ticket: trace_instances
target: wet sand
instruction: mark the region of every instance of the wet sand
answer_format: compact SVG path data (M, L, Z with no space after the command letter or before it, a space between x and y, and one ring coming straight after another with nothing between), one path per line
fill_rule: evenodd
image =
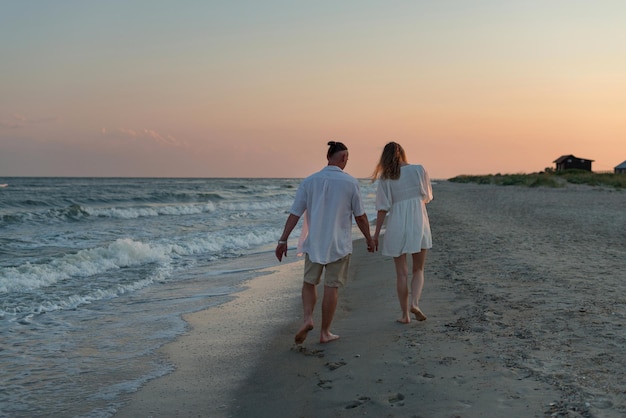
M392 259L366 252L363 241L356 241L348 286L340 291L340 301L332 330L342 338L328 344L319 344L319 327L311 331L302 346L292 342L301 321L300 293L302 261L282 266L249 282L247 288L225 305L187 316L191 331L163 349L163 355L176 365L176 372L151 382L129 398L129 402L115 417L170 417L175 416L230 417L350 417L354 416L395 417L626 417L626 283L626 192L578 185L558 189L494 186L440 182L434 186L435 200L428 205L435 247L429 252L421 307L429 319L404 325L395 322L399 315ZM318 326L321 299L316 310Z

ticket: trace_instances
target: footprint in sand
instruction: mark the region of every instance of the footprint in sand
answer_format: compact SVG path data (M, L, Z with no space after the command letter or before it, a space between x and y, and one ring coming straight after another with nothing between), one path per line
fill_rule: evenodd
M329 362L324 365L329 368L331 371L334 370L335 370L347 364L346 362L340 361L338 362Z
M356 408L366 402L370 400L370 398L365 396L361 396L363 397L359 397L358 399L351 402L347 405L346 405L345 409L352 409Z
M455 357L447 356L448 357L444 357L439 360L439 364L444 365L450 365L456 362L457 359Z
M389 403L395 406L404 406L404 402L400 402L403 401L405 398L406 397L402 394L400 392L389 397L388 402L389 400Z
M323 389L325 389L327 390L332 388L332 380L326 380L320 379L317 385L318 386Z
M324 357L324 350L310 350L303 346L294 344L291 349L291 351L293 351L304 354L306 356L312 356L321 358Z

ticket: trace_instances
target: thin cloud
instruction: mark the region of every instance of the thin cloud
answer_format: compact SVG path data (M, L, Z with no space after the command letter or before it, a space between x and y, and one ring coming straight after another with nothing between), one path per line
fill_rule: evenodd
M0 119L0 127L11 129L15 129L22 128L27 124L27 118L19 114L13 114L8 118L4 118Z
M10 129L16 129L21 128L24 126L22 124L14 122L4 120L0 120L0 127Z
M9 118L0 118L0 127L11 129L17 129L26 127L30 125L42 123L52 122L57 120L57 117L52 117L30 118L18 113L14 113Z
M185 147L188 145L185 140L180 140L171 135L164 135L152 129L145 128L142 130L138 130L127 128L119 128L113 131L109 131L108 129L103 127L101 130L102 135L106 136L115 137L129 138L133 140L149 140L158 144L161 145L173 147Z

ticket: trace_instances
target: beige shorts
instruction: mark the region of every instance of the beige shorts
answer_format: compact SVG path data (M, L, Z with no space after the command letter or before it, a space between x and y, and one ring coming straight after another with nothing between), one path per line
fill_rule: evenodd
M324 286L332 287L343 287L347 281L349 264L350 258L350 254L334 262L325 265L316 263L310 261L308 254L305 255L304 276L304 282L314 285L320 284L322 274L325 268Z

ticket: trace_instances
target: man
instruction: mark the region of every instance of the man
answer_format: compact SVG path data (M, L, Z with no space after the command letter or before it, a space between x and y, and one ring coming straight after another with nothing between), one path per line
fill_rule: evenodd
M320 171L304 179L298 188L294 202L275 251L278 260L287 255L287 239L304 213L303 235L307 235L302 246L302 252L306 254L302 292L304 320L295 337L296 344L301 344L314 327L313 313L317 299L317 287L325 269L324 290L322 305L322 324L320 334L320 343L326 343L338 339L338 335L331 333L330 328L338 301L338 288L343 286L347 279L350 256L352 252L352 216L366 239L369 252L373 252L375 247L370 232L369 222L363 206L358 180L343 171L348 161L348 149L343 143L330 140L327 155L328 165Z

